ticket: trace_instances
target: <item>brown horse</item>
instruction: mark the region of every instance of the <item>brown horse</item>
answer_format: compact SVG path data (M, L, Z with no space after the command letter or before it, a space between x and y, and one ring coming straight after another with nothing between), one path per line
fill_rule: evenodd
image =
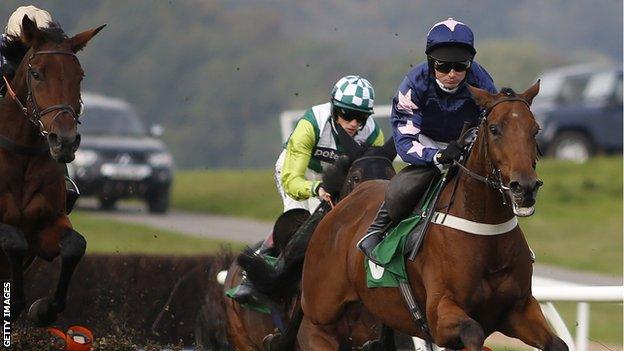
M335 194L334 198L340 199L350 192L363 181L374 179L390 179L395 173L391 160L397 155L391 138L383 148L375 148L354 150L357 146L351 145L347 148L349 156L343 156L325 172L323 181L328 191ZM230 343L236 350L265 350L267 345L264 341L266 335L277 332L275 317L250 309L241 307L237 302L226 298L225 307L227 318L227 332ZM379 336L379 322L359 304L353 304L347 308L338 326L338 331L341 349L350 349L354 346L360 346ZM296 319L301 318L300 305L297 297L299 273L295 273L276 285L280 291L273 295L280 301L277 305L285 318L280 322L287 326L292 318ZM275 244L280 251L285 250L288 240L309 216L307 210L291 210L281 215L276 222L273 233ZM280 346L275 345L276 341L271 342L271 349L281 349L292 350L300 320L295 322L297 328L293 329L287 327L279 342ZM235 260L230 266L224 286L225 291L240 284L242 269ZM302 329L298 335L305 340L307 332ZM253 274L250 268L247 273ZM287 335L291 331L295 335Z
M424 331L414 322L398 288L367 288L363 256L355 245L365 233L384 197L388 182L374 181L362 185L330 212L319 225L310 243L305 259L302 286L303 325L316 330L316 335L303 349L336 350L335 323L340 317L345 305L359 300L380 320L394 329L415 335L444 347L480 351L485 338L495 331L517 338L534 347L546 350L567 350L566 344L551 331L531 291L532 265L529 248L520 227L516 225L496 235L477 235L451 227L444 221L444 225L432 223L427 230L423 245L415 260L406 262L408 278L417 304L424 312L428 331ZM473 222L480 228L494 228L491 224L514 223L516 216L531 215L540 183L535 170L538 153L535 138L539 128L528 106L539 91L539 82L520 95L508 89L496 95L470 87L477 103L486 109L487 115L478 128L478 134L463 169L456 176L456 196L451 200L454 184L450 182L442 191L435 210Z
M71 162L80 143L80 136L77 131L78 115L80 108L80 84L83 77L83 71L76 55L104 26L83 32L69 39L58 25L42 30L25 15L22 22L22 37L9 39L11 49L4 47L3 52L17 66L16 73L8 88L7 95L0 104L0 243L3 253L0 263L0 276L11 279L11 295L10 318L15 320L26 305L23 286L23 272L36 256L50 261L60 254L62 263L59 281L53 297L38 300L30 308L29 315L37 325L46 325L56 320L56 315L64 310L68 288L74 269L84 254L86 246L86 240L73 229L66 212L65 196L66 192L63 163ZM21 45L23 58L15 57Z

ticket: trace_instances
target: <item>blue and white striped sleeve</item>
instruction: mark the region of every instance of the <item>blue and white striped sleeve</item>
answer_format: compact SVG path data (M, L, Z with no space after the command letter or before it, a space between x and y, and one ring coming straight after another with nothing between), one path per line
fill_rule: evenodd
M419 90L415 89L410 79L406 77L401 84L393 100L391 116L391 121L393 129L393 134L397 152L403 161L410 164L422 164L431 163L438 149L428 138L421 134L420 128L422 120L422 112L419 106L422 101Z

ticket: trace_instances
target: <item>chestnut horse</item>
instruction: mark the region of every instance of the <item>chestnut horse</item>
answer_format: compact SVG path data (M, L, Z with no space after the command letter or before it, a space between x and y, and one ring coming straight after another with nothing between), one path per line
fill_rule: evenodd
M361 300L365 307L384 323L396 330L420 337L446 348L480 351L487 336L497 330L542 350L567 350L565 343L551 331L531 290L532 264L530 251L522 231L516 221L516 216L532 215L538 189L541 184L535 170L538 153L535 137L540 129L529 107L539 90L539 81L522 94L516 94L509 88L496 95L470 86L471 91L477 103L486 109L486 115L478 128L478 133L464 167L459 169L453 183L443 189L435 210L473 222L473 228L489 228L491 235L477 235L458 229L452 229L446 220L432 222L426 232L423 244L415 260L406 262L408 280L417 304L424 313L427 328L420 328L408 310L398 288L367 288L364 257L355 245L367 230L383 200L388 181L374 181L363 184L340 203L321 221L310 243L304 263L302 286L303 325L316 330L315 338L303 349L318 350L336 350L335 325L347 303ZM507 228L496 233L492 224L511 223Z
M65 307L67 291L74 269L86 250L86 240L74 230L66 213L66 189L63 163L71 162L80 143L80 136L77 131L78 115L81 106L80 97L80 84L83 77L83 71L76 55L103 26L83 32L71 38L67 37L57 24L48 29L40 29L25 15L22 21L22 38L9 38L9 43L3 47L3 54L18 67L12 81L7 83L7 95L0 103L0 245L3 254L0 260L0 274L3 279L11 279L10 319L15 320L26 305L23 284L23 272L36 256L49 261L60 255L62 260L60 277L53 297L38 300L30 307L29 315L37 325L49 325ZM21 51L22 57L17 57L16 51Z
M348 156L342 156L324 173L323 182L327 190L339 200L364 181L372 179L390 179L395 173L392 162L396 154L393 139L389 139L383 147L374 147L364 150L352 144L346 147ZM275 318L267 314L243 307L232 299L226 298L225 307L227 318L227 334L231 345L237 350L265 350L267 345L264 341L265 337L277 330ZM379 322L358 303L348 307L339 325L339 338L342 349L350 349L355 346L360 346L379 336ZM271 295L281 302L276 304L286 318L281 323L288 324L293 314L295 319L300 318L300 306L297 296L299 291L298 287L299 273L289 276L290 281L280 283L277 294ZM289 238L309 216L309 211L296 209L285 212L276 221L273 233L275 245L280 251L284 250ZM240 284L242 269L235 260L230 266L224 286L225 291ZM276 341L271 342L271 349L285 349L292 350L296 335L297 329L294 329L295 334L285 337L281 335L280 346L275 346ZM306 337L305 330L299 337ZM250 269L247 274L254 274ZM295 325L299 326L300 320Z

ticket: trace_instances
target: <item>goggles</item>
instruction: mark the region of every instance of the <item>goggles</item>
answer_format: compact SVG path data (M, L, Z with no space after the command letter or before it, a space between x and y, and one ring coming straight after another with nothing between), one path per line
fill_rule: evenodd
M338 107L336 110L337 112L337 117L339 117L348 122L350 122L354 120L357 120L358 124L363 125L365 125L370 115L369 113L348 109Z
M457 72L463 72L467 70L471 65L471 61L451 62L447 62L443 61L433 60L433 65L435 70L446 74L453 70Z

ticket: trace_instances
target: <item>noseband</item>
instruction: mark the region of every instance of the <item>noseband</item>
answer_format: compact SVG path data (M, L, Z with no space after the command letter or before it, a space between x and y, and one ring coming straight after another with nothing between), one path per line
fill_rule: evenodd
M44 128L41 118L42 116L55 111L59 111L54 116L52 120L53 121L59 116L64 113L68 113L75 120L76 124L80 124L78 116L73 107L68 104L58 104L47 107L42 110L40 110L32 90L31 75L32 69L31 60L37 55L51 54L52 55L67 55L72 56L77 59L77 57L74 53L66 51L50 50L42 50L31 54L28 60L27 79L26 78L27 88L27 95L26 104L23 104L19 99L5 76L3 76L7 89L7 91L11 97L17 104L23 113L28 119L32 123L38 128L40 135L44 137L48 135L48 133ZM32 113L29 113L28 108L29 103L32 107Z

